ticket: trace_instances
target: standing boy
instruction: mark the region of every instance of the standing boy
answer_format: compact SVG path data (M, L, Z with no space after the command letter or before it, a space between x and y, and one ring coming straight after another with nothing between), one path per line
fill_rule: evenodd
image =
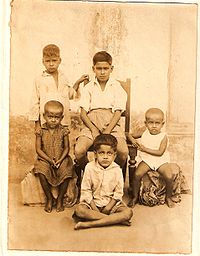
M60 102L64 107L64 114L63 112L64 117L62 121L62 125L68 127L70 124L70 114L69 110L70 108L70 104L69 100L74 98L81 82L88 78L84 75L74 84L73 88L69 86L67 81L63 73L58 69L61 62L60 51L59 47L53 44L49 44L43 48L43 57L42 61L45 68L41 75L38 76L35 80L31 102L31 106L29 114L29 120L35 121L35 127L36 131L41 129L40 128L45 122L43 115L44 113L44 107L45 103L51 100L56 100Z
M117 146L117 141L115 137L110 134L101 134L96 137L93 144L95 156L95 160L89 162L86 166L81 186L81 195L80 202L75 211L75 215L83 219L88 220L83 222L79 222L75 225L75 229L79 229L96 227L105 226L116 224L120 224L130 225L130 220L132 216L132 210L127 207L122 201L123 191L123 178L122 171L118 164L115 163L114 160L116 156Z

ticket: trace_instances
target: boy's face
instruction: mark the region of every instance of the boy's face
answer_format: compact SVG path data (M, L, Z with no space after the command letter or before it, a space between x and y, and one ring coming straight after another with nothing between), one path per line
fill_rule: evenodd
M98 82L102 83L100 82L107 82L110 76L110 75L113 70L113 66L111 65L107 62L98 62L93 66L93 70L95 74L98 81Z
M45 67L47 72L51 74L57 71L58 68L61 62L61 58L56 56L53 56L49 57L45 56L44 58L43 56L43 64Z
M116 152L114 152L114 150L110 147L112 146L106 145L101 145L99 149L93 153L95 153L95 156L98 162L103 168L107 168L114 160L116 156Z
M44 115L43 115L48 127L52 129L56 128L61 123L63 116L62 110L58 108L57 109L49 108L47 110L46 108Z
M159 114L153 113L155 114L150 114L147 118L145 122L145 124L148 129L150 133L150 134L155 135L160 133L161 129L162 128L164 124L163 117Z

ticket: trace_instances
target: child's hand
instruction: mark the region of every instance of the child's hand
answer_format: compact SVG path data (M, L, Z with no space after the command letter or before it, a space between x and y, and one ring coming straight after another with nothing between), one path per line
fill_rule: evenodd
M85 86L89 81L89 75L87 74L85 74L81 76L77 81L78 84L82 83L83 81Z
M51 163L52 167L56 168L56 162L54 157L51 161Z
M146 150L145 146L141 144L139 144L138 149L139 150L143 152L147 151Z
M55 167L58 169L59 168L61 164L61 160L59 160L55 162Z
M109 215L111 210L110 207L106 206L105 206L102 211L102 213Z
M133 146L139 148L140 146L140 145L136 139L132 138L131 137L131 142Z

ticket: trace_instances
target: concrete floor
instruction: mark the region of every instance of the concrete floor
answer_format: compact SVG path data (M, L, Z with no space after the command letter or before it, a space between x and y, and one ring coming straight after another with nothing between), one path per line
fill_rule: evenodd
M42 207L31 207L22 205L21 200L20 183L10 183L9 188L9 213L8 244L8 249L25 250L71 251L76 252L82 251L103 252L162 253L191 253L191 232L192 210L192 195L182 195L182 202L175 207L170 209L166 205L153 207L149 207L138 205L134 208L134 213L131 227L121 226L113 226L74 231L74 220L71 218L74 208L69 208L61 213L54 212L47 214ZM128 200L125 196L125 202Z

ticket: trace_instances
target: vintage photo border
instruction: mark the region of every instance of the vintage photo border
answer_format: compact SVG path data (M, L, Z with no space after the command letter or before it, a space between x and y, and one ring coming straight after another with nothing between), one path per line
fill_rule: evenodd
M0 8L0 12L1 24L3 28L0 33L1 33L0 39L1 53L0 59L1 63L0 75L1 79L0 94L1 99L0 104L1 115L0 116L0 144L1 180L0 189L1 193L0 202L1 209L0 218L0 228L1 232L0 237L0 255L38 255L65 255L69 253L65 252L53 252L25 251L7 251L7 234L8 216L7 207L8 197L7 193L8 187L8 134L9 108L9 80L10 72L9 74L10 61L10 31L8 26L10 17L10 9L8 1L2 1ZM199 32L198 34L198 51L197 55L198 59L197 72L196 99L196 112L195 135L195 154L194 165L193 210L193 222L192 255L200 255L200 247L199 243L200 239L199 229L200 225L200 177L200 165L199 167L200 159L200 83L199 78L200 70L199 49L200 43ZM199 1L177 1L175 2L188 3L198 3L198 12L199 14ZM123 253L106 253L106 255L120 255ZM175 1L152 1L155 2L168 2L172 3ZM70 252L72 256L80 253ZM198 14L198 26L200 25L200 19ZM81 253L81 255L88 255L88 253ZM124 2L136 2L134 1L121 1ZM170 256L175 254L166 254ZM146 254L149 255L155 255L153 254ZM161 254L154 254L157 255L163 255ZM138 255L133 253L131 254Z

